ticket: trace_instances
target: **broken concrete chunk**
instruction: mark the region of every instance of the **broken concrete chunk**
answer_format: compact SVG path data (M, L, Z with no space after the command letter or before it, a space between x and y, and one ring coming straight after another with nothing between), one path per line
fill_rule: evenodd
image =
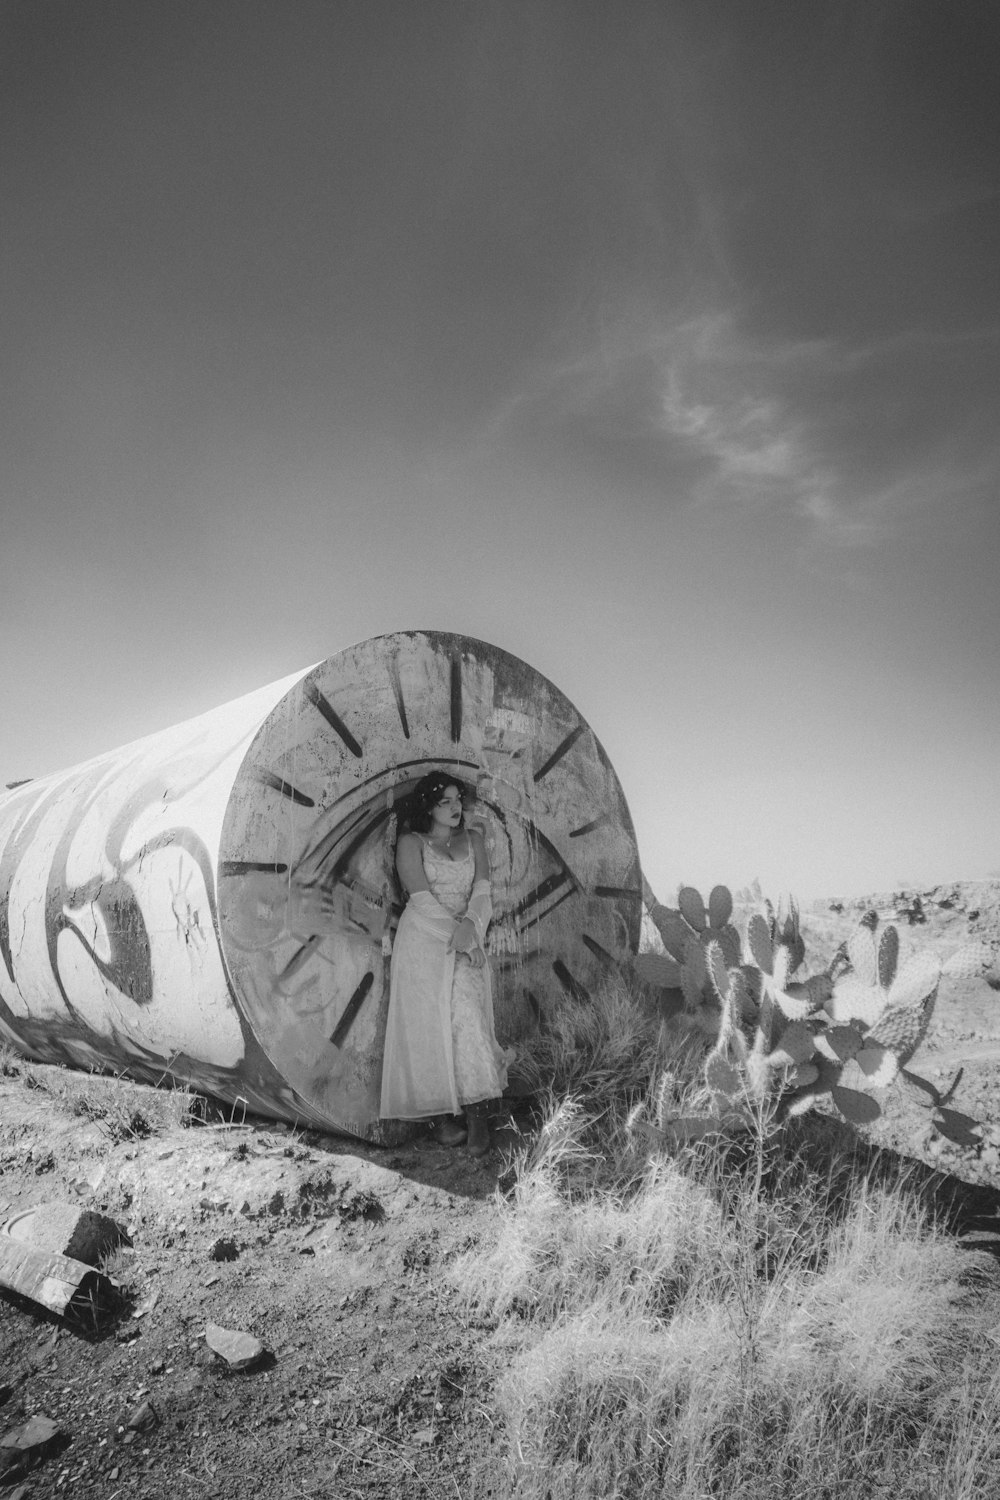
M127 1239L124 1229L111 1219L95 1211L64 1203L53 1202L40 1204L12 1216L0 1228L0 1233L35 1249L48 1251L91 1266L97 1266L103 1255L116 1248Z
M110 1280L87 1264L52 1252L41 1250L19 1242L4 1234L0 1225L0 1286L16 1292L61 1315L90 1316L98 1322L115 1304L115 1292Z
M61 1443L63 1435L57 1423L46 1417L34 1416L23 1424L0 1438L0 1483L7 1484L42 1461Z
M253 1335L226 1329L209 1321L206 1327L205 1339L209 1347L235 1370L246 1369L255 1364L261 1359L265 1351L263 1343Z

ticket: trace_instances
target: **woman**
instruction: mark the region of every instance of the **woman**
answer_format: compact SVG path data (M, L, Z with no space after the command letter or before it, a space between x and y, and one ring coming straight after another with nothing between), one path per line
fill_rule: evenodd
M418 783L407 803L405 828L396 845L396 869L408 899L397 929L391 961L390 996L384 1056L380 1114L382 1118L415 1119L438 1116L435 1134L440 1144L455 1145L467 1140L469 1153L481 1157L489 1151L488 1100L500 1095L507 1083L506 1058L495 1037L489 970L483 943L492 913L488 858L482 835L464 828L461 784L445 772L433 772ZM465 1124L453 1118L464 1110Z

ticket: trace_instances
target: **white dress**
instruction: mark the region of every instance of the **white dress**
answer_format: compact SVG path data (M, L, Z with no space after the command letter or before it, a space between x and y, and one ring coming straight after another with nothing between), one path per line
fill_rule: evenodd
M500 1096L507 1083L507 1056L496 1041L488 964L477 970L462 956L446 950L455 919L465 914L475 879L475 858L470 839L466 856L454 860L437 852L427 841L421 840L423 866L434 901L410 899L402 914L393 945L390 978L390 995L383 1064L380 1117L406 1120L459 1112L463 1106Z

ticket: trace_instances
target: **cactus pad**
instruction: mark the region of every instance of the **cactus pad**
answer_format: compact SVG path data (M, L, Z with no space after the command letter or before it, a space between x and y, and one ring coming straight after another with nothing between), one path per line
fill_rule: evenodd
M865 1038L865 1045L876 1044L889 1049L895 1054L900 1064L904 1064L918 1047L926 1034L933 1011L936 992L936 987L921 1003L907 1007L894 1007L887 1009Z
M887 990L891 985L896 973L899 954L899 935L895 926L889 924L883 931L879 940L877 958L877 979L880 986Z
M838 1084L833 1087L831 1092L834 1103L844 1117L851 1123L857 1125L865 1125L871 1123L881 1115L879 1104L867 1094Z
M862 1044L862 1037L859 1031L852 1027L838 1024L816 1035L815 1041L817 1050L832 1061L843 1063L856 1056Z
M680 986L680 965L668 955L649 952L638 955L633 964L634 971L638 978L646 983L663 988L676 988Z
M972 942L962 946L946 960L942 966L942 973L956 979L969 979L977 977L990 967L992 955L988 946L980 942Z
M692 929L677 910L663 906L655 906L651 912L651 916L670 955L679 961L683 962L686 947L694 934Z
M940 966L938 960L931 953L921 952L910 957L895 979L887 994L887 1004L893 1008L907 1008L923 1001L937 988L940 976Z
M869 1036L856 1055L856 1063L864 1074L871 1087L887 1087L895 1078L899 1069L898 1057L884 1045L872 1041Z
M708 912L708 925L716 929L725 927L729 923L733 908L733 898L727 886L717 885L712 890L709 897Z
M856 977L864 985L873 986L878 983L878 959L873 932L868 927L860 925L852 931L847 941L848 956Z
M747 926L747 945L753 961L761 971L768 974L772 973L773 952L770 928L766 918L757 912L750 917Z
M713 1052L707 1060L705 1068L705 1077L708 1087L715 1093L721 1094L730 1100L740 1098L743 1092L743 1082L739 1070L728 1062L718 1052Z
M727 966L734 967L740 964L741 958L741 945L739 935L735 927L730 924L725 924L719 927L708 926L701 935L703 943L714 941L718 943L722 950Z
M848 972L834 982L832 994L825 1006L826 1011L837 1024L846 1024L854 1020L870 1026L876 1023L886 1006L886 995L879 987L865 983L857 974Z
M710 941L705 953L709 978L716 994L721 1001L725 1001L731 990L730 978L722 948L717 941Z
M678 893L678 906L682 916L696 932L701 932L707 924L707 915L703 899L699 891L693 887L687 886L681 888Z
M809 1026L802 1021L792 1023L786 1027L777 1046L767 1060L774 1066L789 1066L808 1063L814 1052L815 1043L813 1034Z

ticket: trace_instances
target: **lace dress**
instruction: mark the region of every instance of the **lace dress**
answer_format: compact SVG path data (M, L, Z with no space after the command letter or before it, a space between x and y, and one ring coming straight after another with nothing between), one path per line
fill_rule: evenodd
M447 942L455 920L465 913L475 878L475 857L470 843L465 857L453 860L422 841L423 867L438 909L427 916L411 898L403 912L393 946L390 980L390 996L383 1066L380 1115L385 1118L413 1119L460 1111L461 1106L500 1096L507 1082L507 1056L496 1041L488 965L477 970L462 956L447 952Z

